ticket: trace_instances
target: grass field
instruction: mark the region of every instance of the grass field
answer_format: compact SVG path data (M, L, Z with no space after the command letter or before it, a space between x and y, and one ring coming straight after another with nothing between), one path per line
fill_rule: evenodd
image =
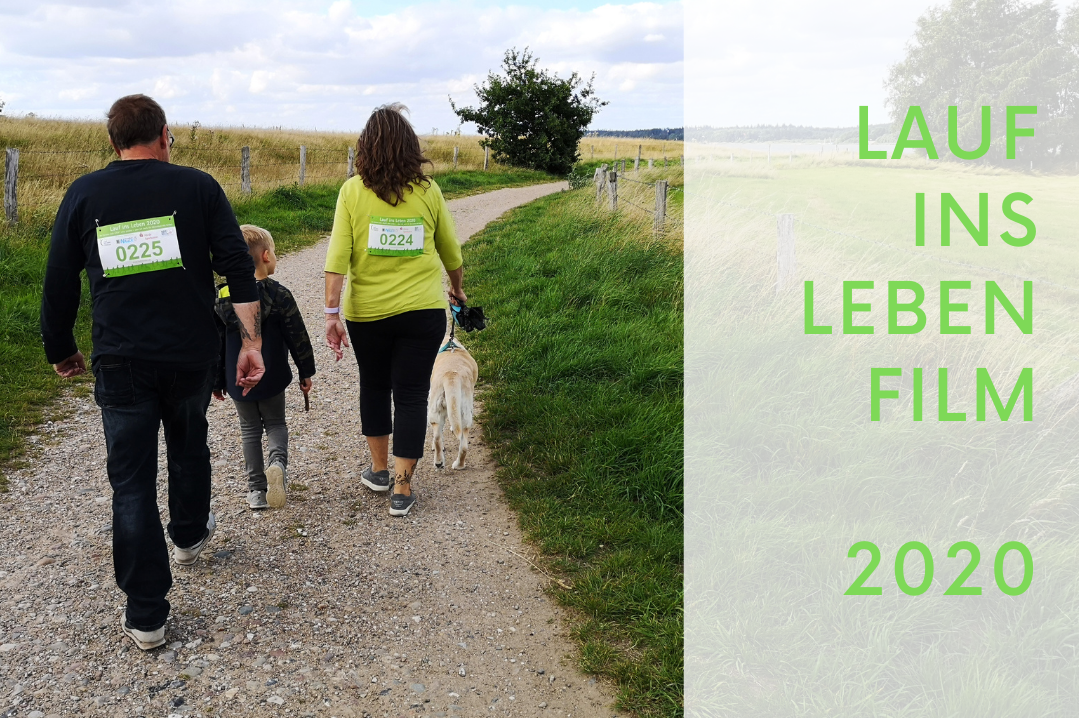
M1070 217L1076 178L969 169L943 163L838 162L744 158L691 164L686 213L693 230L686 238L686 344L687 600L687 713L706 716L1073 716L1079 693L1073 616L1079 611L1079 584L1073 567L1079 555L1079 468L1074 447L1079 425L1074 311L1078 287ZM975 376L984 366L1005 395L1023 367L1033 368L1033 421L999 420L990 404L988 421L975 422ZM990 194L990 246L978 248L956 220L950 247L939 247L939 193L950 192L976 217L979 191ZM1033 281L1034 332L1026 336L998 311L996 335L984 334L984 281L994 280L1017 302L1025 279ZM888 335L888 280L918 280L925 288L926 329L919 334ZM1008 541L1022 541L1033 555L1032 583L1020 596L1005 595L994 578L996 551ZM1023 234L999 212L1004 193L1029 193L1038 236L1028 248L1008 247L997 236L1005 229ZM777 212L794 213L798 274L786 291L775 291ZM951 323L973 326L970 336L939 334L939 280L971 281L972 289L952 292L971 311L953 315ZM874 335L843 334L843 280L875 281L854 298L873 306L854 323L874 326ZM881 421L870 421L870 367L898 367L905 375L888 385L900 398L883 402ZM869 554L847 557L857 540L877 544L882 560L865 585L881 588L881 596L843 595L868 563ZM980 548L980 560L964 585L981 587L982 595L944 595L970 559L965 552L949 559L949 546L967 540ZM805 335L803 280L814 280L817 324L834 324L834 335ZM948 368L947 410L967 413L968 421L940 422L937 370ZM926 247L914 246L914 192L926 192ZM898 549L911 540L925 543L936 571L926 580L926 561L915 551L896 569ZM913 421L913 367L925 371L924 421ZM1018 586L1025 569L1013 550L999 570L1007 585ZM920 596L899 590L897 572L913 587L927 581Z
M470 240L465 249L470 297L492 317L487 331L466 338L482 369L485 430L500 465L498 476L528 535L574 588L554 588L559 599L579 614L574 632L582 647L582 668L617 680L621 706L643 716L674 716L682 714L682 385L682 265L680 233L654 238L648 218L626 211L613 214L595 205L593 189L551 196L519 209Z
M49 401L58 395L64 384L45 361L39 334L39 309L53 210L25 215L17 226L0 230L0 492L5 488L2 466L22 452L24 436L47 415ZM232 197L238 221L271 228L280 253L293 251L315 242L331 230L339 182L331 184L286 185L247 197ZM556 179L542 173L499 167L486 172L466 171L436 175L436 179L448 199L502 187L527 185ZM89 295L85 292L76 339L84 353L89 357Z

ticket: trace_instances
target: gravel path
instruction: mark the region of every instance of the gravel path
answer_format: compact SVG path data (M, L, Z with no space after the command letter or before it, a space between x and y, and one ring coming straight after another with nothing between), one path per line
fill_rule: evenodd
M310 413L304 413L301 392L288 388L292 489L285 509L258 513L247 510L238 425L231 402L212 402L210 412L215 512L220 524L209 551L193 568L175 567L166 648L142 654L118 630L125 597L114 586L111 557L110 499L100 415L91 398L68 393L69 416L41 427L25 467L10 472L11 493L0 497L0 716L337 716L612 716L613 689L576 672L574 644L564 635L562 611L544 594L548 580L530 564L514 515L506 508L481 436L472 447L469 468L459 472L433 469L427 455L417 473L418 506L408 518L389 517L386 496L370 493L357 480L368 458L359 430L355 361L335 362L315 332L318 368ZM321 328L323 243L282 259L276 276L296 294L309 329ZM495 192L452 202L463 238L510 207L565 185L549 185Z

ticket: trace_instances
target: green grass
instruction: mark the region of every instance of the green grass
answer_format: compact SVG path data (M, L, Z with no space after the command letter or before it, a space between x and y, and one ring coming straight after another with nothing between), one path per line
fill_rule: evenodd
M0 492L7 490L2 468L21 455L24 449L24 438L33 427L62 407L48 407L66 385L44 360L39 331L41 291L51 229L52 215L44 211L23 214L23 220L14 228L0 227ZM253 197L233 200L238 221L270 228L280 253L284 254L311 245L331 230L339 183L330 185L284 186ZM448 198L506 186L517 186L555 180L548 175L527 170L500 170L489 173L469 171L439 175L436 179ZM84 282L84 297L77 330L78 344L87 357L90 353L89 294Z
M1069 716L1079 697L1073 616L1079 611L1079 584L1073 567L1079 555L1079 471L1074 458L1079 416L1061 381L1074 373L1074 296L1036 284L1034 335L1024 337L1008 325L995 336L983 335L977 290L965 293L973 315L958 315L953 323L973 325L972 336L940 336L930 285L938 279L1001 279L996 273L922 260L892 248L915 250L913 237L914 192L952 191L968 207L985 191L997 208L1004 191L1026 191L1040 232L1033 245L1016 251L996 237L1007 227L990 212L990 247L980 248L958 230L951 248L926 246L925 254L1075 284L1071 195L1077 179L963 171L953 167L807 166L795 168L747 171L741 176L700 176L690 189L700 198L689 218L701 232L687 241L686 445L688 544L692 545L687 592L688 702L698 715L779 716ZM973 368L988 367L995 379L1011 381L1024 365L1035 370L1034 421L974 421ZM721 200L794 214L811 223L882 242L885 247L796 224L799 272L791 290L775 293L776 218L725 206ZM927 286L928 329L919 335L887 336L886 280L915 279ZM1034 554L1034 581L1023 596L1005 596L996 586L992 567L998 546L1008 540L1022 540ZM935 559L935 576L926 594L910 597L897 589L894 561L899 546L913 540L925 542ZM841 335L839 281L876 280L872 314L858 322L876 325L874 336ZM897 401L886 402L882 422L869 422L869 367L903 367L909 378ZM943 596L968 559L946 557L949 546L964 539L981 548L981 563L967 584L983 588L981 596ZM882 562L866 585L883 587L882 596L843 595L867 562L867 554L849 560L847 550L858 540L872 540L882 551ZM801 280L815 280L821 317L837 327L832 336L805 336ZM950 368L950 410L969 412L968 423L937 422L936 367ZM910 367L925 368L925 421L911 421ZM907 579L916 585L922 577L921 560L908 558ZM1009 584L1018 584L1018 560L1005 565ZM1002 287L1015 297L1015 282L1002 279Z
M495 171L469 170L433 176L447 199L453 199L507 187L517 187L556 181L562 179L540 171L521 169L500 169Z
M518 209L465 244L469 296L492 317L488 329L464 339L478 360L484 384L484 428L500 465L498 476L527 533L573 588L551 587L559 600L579 613L575 634L581 644L581 668L616 680L621 707L643 716L674 716L682 713L682 562L682 256L675 241L651 241L649 229L626 215L597 210L586 190L549 196Z
M48 227L28 223L0 234L0 466L21 455L24 435L45 418L48 401L59 393L63 382L45 361L39 331L40 299L48 246ZM89 323L84 316L76 328L77 339L82 346L89 345ZM0 470L0 492L7 491L7 480ZM84 296L83 307L88 306L88 296Z

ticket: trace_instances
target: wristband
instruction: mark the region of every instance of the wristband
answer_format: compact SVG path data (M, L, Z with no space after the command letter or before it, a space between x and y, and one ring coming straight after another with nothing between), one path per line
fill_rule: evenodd
M325 307L324 309L326 314L340 314L340 307Z

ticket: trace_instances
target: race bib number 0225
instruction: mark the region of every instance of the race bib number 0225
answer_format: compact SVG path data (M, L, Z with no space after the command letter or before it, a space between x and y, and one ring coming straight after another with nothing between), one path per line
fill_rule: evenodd
M173 216L166 216L97 227L97 239L100 259L105 277L113 277L183 266Z
M424 250L424 227L422 217L394 218L370 216L368 254L384 256L403 257L422 255Z

